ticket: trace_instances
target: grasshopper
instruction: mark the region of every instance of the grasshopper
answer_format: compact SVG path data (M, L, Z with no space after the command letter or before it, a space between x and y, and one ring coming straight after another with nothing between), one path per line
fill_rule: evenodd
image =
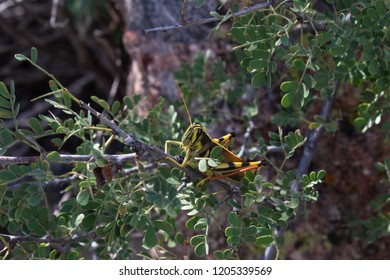
M191 118L183 93L179 90L189 118L190 125L183 135L181 141L169 140L165 141L165 153L169 154L169 147L173 145L179 146L185 153L184 160L180 163L174 159L169 157L167 159L181 169L183 169L196 158L208 158L212 150L216 147L220 147L222 151L219 157L219 163L215 166L210 168L206 171L207 177L197 183L197 187L209 180L213 180L228 177L239 180L244 174L245 171L250 170L255 173L260 167L267 165L265 161L246 161L239 157L229 150L227 149L227 145L235 135L231 133L219 138L212 139L207 133L204 127L199 122L192 123Z

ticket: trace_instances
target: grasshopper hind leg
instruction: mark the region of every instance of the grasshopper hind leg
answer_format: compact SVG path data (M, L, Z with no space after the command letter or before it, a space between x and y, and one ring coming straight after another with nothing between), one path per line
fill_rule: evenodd
M225 135L219 138L214 138L213 141L221 145L226 148L231 141L235 136L235 133L233 132L230 133Z

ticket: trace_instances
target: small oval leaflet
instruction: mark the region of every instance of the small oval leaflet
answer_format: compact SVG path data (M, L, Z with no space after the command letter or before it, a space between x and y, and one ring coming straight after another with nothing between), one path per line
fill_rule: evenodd
M144 234L143 244L150 248L154 247L157 243L157 239L155 230L153 226L149 225L148 225L146 229L145 236Z

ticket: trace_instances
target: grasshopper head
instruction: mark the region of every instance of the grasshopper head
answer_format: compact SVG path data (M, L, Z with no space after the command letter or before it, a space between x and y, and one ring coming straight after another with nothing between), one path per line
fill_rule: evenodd
M199 123L194 122L188 129L187 129L182 138L182 146L184 147L188 147L190 146L197 141L198 138L204 133L204 129L202 125Z

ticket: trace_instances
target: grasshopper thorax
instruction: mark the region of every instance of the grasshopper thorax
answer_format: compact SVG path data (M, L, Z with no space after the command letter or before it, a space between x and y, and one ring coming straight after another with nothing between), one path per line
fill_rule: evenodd
M197 142L197 140L201 137L204 132L204 128L200 123L194 122L196 123L191 124L191 126L187 129L183 135L182 139L181 143L182 142L183 147L191 146L192 144Z

